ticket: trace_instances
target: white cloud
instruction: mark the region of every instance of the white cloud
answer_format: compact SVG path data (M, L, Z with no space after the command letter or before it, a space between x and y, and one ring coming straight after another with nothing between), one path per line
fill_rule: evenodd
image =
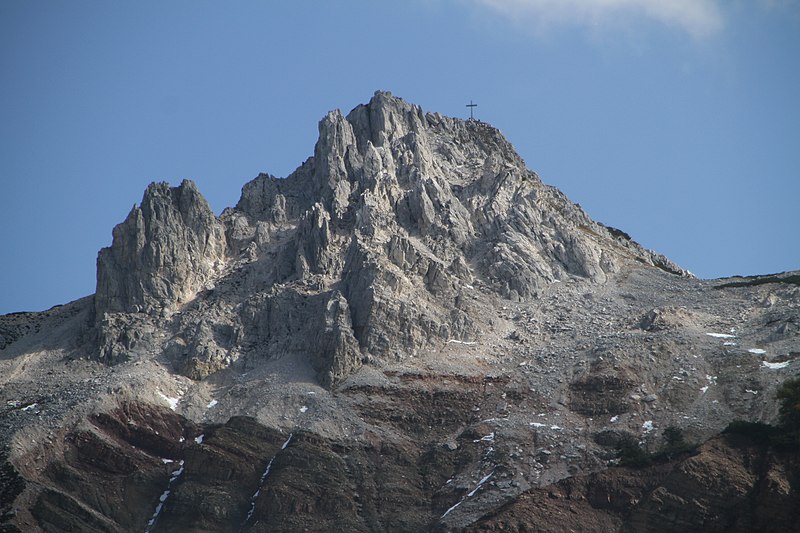
M722 29L723 19L718 0L471 0L515 21L528 26L537 31L544 31L556 26L585 26L597 29L618 26L622 21L642 17L676 28L698 38L711 35Z

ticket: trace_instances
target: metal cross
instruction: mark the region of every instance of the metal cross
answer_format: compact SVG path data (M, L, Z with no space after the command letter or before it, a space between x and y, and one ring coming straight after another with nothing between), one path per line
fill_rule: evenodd
M478 106L471 101L470 99L470 104L467 104L466 107L470 108L470 120L474 120L473 112L473 108Z

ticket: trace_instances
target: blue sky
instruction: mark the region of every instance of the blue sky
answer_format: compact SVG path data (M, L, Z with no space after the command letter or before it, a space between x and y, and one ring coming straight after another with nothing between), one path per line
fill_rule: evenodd
M285 177L313 152L319 119L332 108L347 110L368 100L376 89L388 90L429 110L466 118L469 99L477 102L476 116L498 127L545 182L559 187L595 219L628 232L644 246L659 251L703 278L800 269L800 2L794 0L436 0L311 2L99 1L3 1L0 12L0 313L46 308L94 293L96 255L151 181L194 179L216 212L236 203L242 185L262 171Z

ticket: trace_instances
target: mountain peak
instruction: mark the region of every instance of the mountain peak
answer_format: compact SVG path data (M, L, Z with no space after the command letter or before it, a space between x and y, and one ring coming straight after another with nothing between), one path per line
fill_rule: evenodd
M346 116L356 134L359 144L362 148L368 140L376 147L383 146L402 138L411 132L420 133L427 127L426 119L421 107L408 103L402 99L394 96L389 92L377 91L367 105L358 105Z
M0 315L0 530L333 531L525 529L536 522L577 529L591 522L600 530L675 530L675 515L702 530L711 515L737 532L767 522L786 532L796 523L798 492L789 478L798 453L772 453L792 428L731 424L732 432L694 448L734 420L776 421L783 406L772 400L798 384L783 380L797 373L800 288L797 273L728 282L694 279L663 257L642 248L621 231L604 227L529 170L499 131L487 124L428 113L386 93L344 115L337 110L323 117L314 153L285 180L264 174L244 185L239 203L216 217L193 183L153 183L115 231L112 245L99 252L97 294L44 312ZM747 442L755 427L776 437L772 443ZM646 471L610 467L617 460L652 464Z
M472 341L490 326L490 319L466 298L471 286L480 285L487 295L517 301L535 299L543 286L566 279L601 284L631 260L683 274L677 266L594 222L560 192L541 183L498 130L489 125L429 113L387 92L376 92L368 104L358 106L345 116L335 110L321 119L314 155L285 180L263 174L244 186L239 204L216 219L191 183L172 189L164 184L150 186L142 203L115 232L114 244L99 255L97 309L105 346L117 346L126 328L101 326L112 322L108 314L140 311L146 315L220 305L218 321L239 334L236 341L219 342L214 334L198 344L193 321L182 335L186 346L160 348L193 377L202 377L244 356L268 359L289 348L314 355L312 363L321 381L329 385L345 377L365 360L404 357L446 340ZM316 331L335 320L335 338L320 337ZM211 300L198 291L211 282L218 287ZM233 306L254 311L233 315L220 309ZM276 325L276 315L295 325L287 331ZM331 318L331 305L340 310Z

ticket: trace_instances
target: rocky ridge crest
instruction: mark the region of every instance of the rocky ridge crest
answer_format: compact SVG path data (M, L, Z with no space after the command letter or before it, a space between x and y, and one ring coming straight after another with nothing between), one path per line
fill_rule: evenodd
M336 110L319 123L319 138L312 156L285 180L262 174L244 186L239 203L216 219L191 181L171 189L165 184L152 184L124 222L115 228L113 245L99 253L96 307L101 359L112 362L131 355L137 341L153 328L147 317L166 317L179 310L190 316L200 307L214 315L212 326L207 319L175 318L172 337L162 347L189 376L199 379L226 366L243 355L277 358L288 351L310 354L319 379L327 386L344 378L364 362L375 358L400 360L442 341L473 342L491 324L470 309L475 285L515 302L535 298L542 285L575 278L601 284L626 261L633 260L685 276L681 268L593 220L555 188L544 185L496 129L483 122L459 120L427 112L386 92L377 92L368 104L356 107L346 117Z

